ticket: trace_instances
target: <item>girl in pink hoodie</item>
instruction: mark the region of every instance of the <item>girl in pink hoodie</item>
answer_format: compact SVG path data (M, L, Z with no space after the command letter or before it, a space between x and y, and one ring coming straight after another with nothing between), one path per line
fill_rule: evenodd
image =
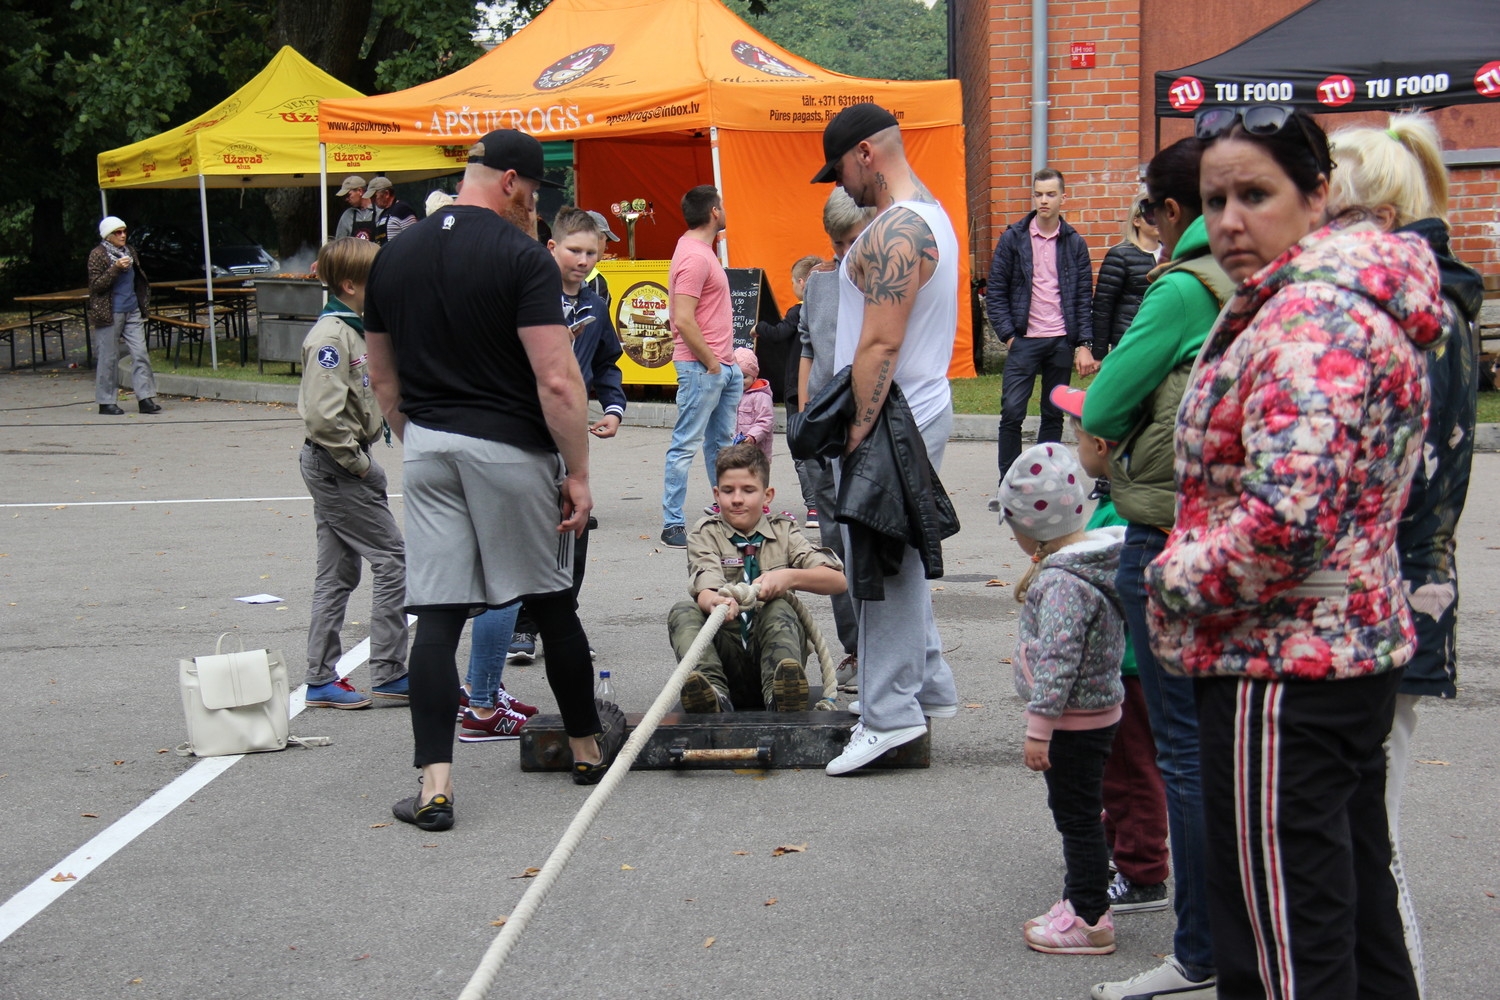
M734 361L742 370L744 381L744 389L737 413L735 443L748 440L756 444L765 455L768 465L771 461L775 420L770 383L758 377L759 371L758 358L754 352L746 348L739 348L734 351Z

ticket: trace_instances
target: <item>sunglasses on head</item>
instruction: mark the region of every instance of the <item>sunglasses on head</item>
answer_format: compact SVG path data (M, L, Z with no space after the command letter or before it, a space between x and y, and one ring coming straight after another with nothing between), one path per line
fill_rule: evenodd
M1279 135L1290 120L1295 122L1321 172L1330 177L1334 166L1325 143L1321 149L1302 118L1296 114L1296 108L1284 105L1254 105L1235 107L1220 107L1201 109L1194 117L1194 134L1197 139L1207 141L1223 136L1239 124L1247 134L1261 136Z

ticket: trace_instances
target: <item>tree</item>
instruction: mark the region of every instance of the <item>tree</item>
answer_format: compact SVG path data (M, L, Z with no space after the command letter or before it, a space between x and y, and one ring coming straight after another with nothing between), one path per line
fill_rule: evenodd
M921 0L769 0L768 4L750 0L724 0L730 8L777 44L827 69L844 74L869 78L915 80L945 78L947 63L946 5L941 0L929 9Z
M480 13L470 0L117 0L0 0L0 81L7 98L0 106L0 126L8 139L0 148L0 172L9 183L0 203L0 256L21 254L24 264L5 268L7 285L57 286L60 275L79 271L79 245L91 242L99 205L94 157L100 151L143 139L214 105L260 70L280 45L289 43L322 69L366 92L400 89L451 72L482 54L471 38ZM314 189L274 190L266 195L283 253L313 240L321 198ZM535 0L523 0L522 11L538 6Z

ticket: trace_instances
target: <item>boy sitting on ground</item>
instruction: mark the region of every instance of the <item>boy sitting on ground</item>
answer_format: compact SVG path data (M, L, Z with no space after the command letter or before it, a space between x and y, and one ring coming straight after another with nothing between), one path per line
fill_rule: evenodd
M675 655L681 660L718 604L728 604L729 615L681 689L682 709L691 713L749 710L805 711L809 706L809 687L804 666L804 630L792 605L781 596L795 590L826 595L841 593L848 587L841 562L830 550L812 545L789 516L767 514L775 491L768 485L769 466L759 446L746 441L721 450L717 456L715 497L720 511L699 521L686 536L691 601L678 602L669 613L669 633ZM741 611L736 601L719 593L721 587L740 582L760 584L759 603L752 611Z

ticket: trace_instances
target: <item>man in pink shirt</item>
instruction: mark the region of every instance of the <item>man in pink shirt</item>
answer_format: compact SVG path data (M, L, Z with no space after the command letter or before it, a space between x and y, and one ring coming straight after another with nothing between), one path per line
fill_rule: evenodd
M700 185L686 193L681 203L688 230L679 240L671 262L668 283L670 321L674 336L673 360L678 380L677 402L678 413L664 467L662 543L672 548L686 548L684 508L688 477L694 454L702 448L710 488L714 483L717 452L731 443L743 388L741 371L733 362L733 324L728 278L712 247L726 225L722 201L714 185Z
M997 336L1008 348L1002 385L998 456L1000 480L1022 449L1021 429L1037 375L1042 377L1041 420L1037 442L1061 441L1063 412L1050 402L1053 387L1068 384L1075 364L1081 375L1090 375L1100 367L1092 356L1092 268L1085 240L1060 217L1065 199L1063 178L1058 171L1046 167L1034 175L1032 197L1035 211L1006 229L997 245L987 283L986 309Z

